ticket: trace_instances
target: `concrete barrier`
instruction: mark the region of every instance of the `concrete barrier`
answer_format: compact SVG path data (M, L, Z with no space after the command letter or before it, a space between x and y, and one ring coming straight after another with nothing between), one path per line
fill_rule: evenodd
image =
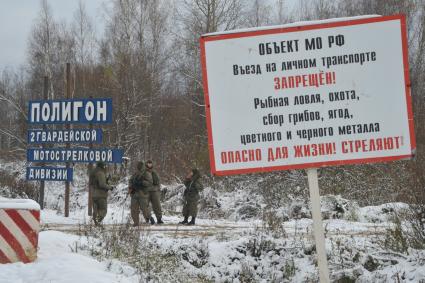
M7 263L22 262L27 263L32 262L37 258L38 236L40 229L40 206L35 201L26 199L12 199L0 198L0 263Z

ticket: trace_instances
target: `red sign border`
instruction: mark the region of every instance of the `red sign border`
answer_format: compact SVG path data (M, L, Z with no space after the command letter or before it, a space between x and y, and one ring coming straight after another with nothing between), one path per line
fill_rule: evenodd
M357 19L300 26L275 28L264 30L260 30L205 36L200 37L201 60L206 118L207 124L209 153L211 170L212 174L220 176L240 174L266 172L280 170L285 170L302 169L338 165L359 164L385 162L413 158L416 148L412 105L411 101L410 88L407 34L406 15L397 15ZM209 93L206 65L205 42L212 41L230 39L281 33L286 33L329 28L357 25L388 21L399 20L401 26L402 54L404 70L405 90L407 109L408 114L411 151L411 155L401 155L395 156L333 161L306 163L291 165L284 165L264 167L256 167L243 169L227 170L217 170L214 155L214 148L212 134L210 106Z

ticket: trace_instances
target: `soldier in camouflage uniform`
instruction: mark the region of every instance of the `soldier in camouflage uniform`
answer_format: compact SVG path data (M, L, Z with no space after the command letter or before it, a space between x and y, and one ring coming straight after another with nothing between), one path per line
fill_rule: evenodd
M184 201L183 212L184 220L179 224L195 225L195 220L197 215L198 209L198 204L200 197L199 193L203 190L203 186L200 182L200 177L201 177L200 173L198 169L192 169L192 170L185 179L184 184L186 188L184 192ZM190 216L192 217L189 223L188 220Z
M93 202L93 219L96 225L100 224L106 215L107 213L107 203L108 191L114 188L107 183L106 172L106 164L102 161L98 161L96 164L96 168L91 171L89 178L91 187L93 188L93 194L92 198Z
M160 199L160 182L159 177L155 171L153 169L153 163L150 159L146 162L146 166L145 179L149 181L148 187L149 201L152 205L152 208L156 217L158 225L159 224L163 224L162 217L162 213ZM152 180L152 183L150 183L150 180Z
M151 216L149 208L149 201L148 187L150 184L145 178L146 169L143 162L138 162L136 171L131 177L129 181L129 193L131 196L131 216L133 220L133 226L139 226L139 215L141 210L147 224L150 220L152 224L154 224L154 220Z

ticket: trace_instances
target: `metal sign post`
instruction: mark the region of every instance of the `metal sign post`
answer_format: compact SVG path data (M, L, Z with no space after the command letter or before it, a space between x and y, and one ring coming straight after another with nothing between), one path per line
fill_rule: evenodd
M88 168L88 185L88 216L93 216L93 202L92 197L93 189L91 183L91 178L90 180L92 169L93 171L93 163L89 163L87 168ZM93 143L90 143L89 148L92 149L93 149ZM90 130L93 130L93 124L90 124ZM90 98L92 98L91 96Z
M321 214L320 197L318 181L318 174L316 168L306 169L307 172L311 203L312 214L313 222L313 229L316 246L319 273L320 283L326 283L330 282L329 277L329 272L326 253L326 249L324 232L322 218Z
M66 180L65 185L65 198L64 196L65 202L65 217L69 217L69 208L70 188L70 182ZM70 63L66 63L66 98L70 100L71 94L70 67ZM66 130L70 130L70 123L66 124ZM70 164L68 161L66 164L66 168L68 169L70 168ZM65 148L69 149L70 147L70 143L67 143Z
M40 209L43 210L44 208L44 201L45 185L45 181L43 180L40 181L39 196L39 201ZM46 76L44 76L43 95L43 99L46 100L48 99L48 77ZM47 127L44 123L43 128L43 130L47 130ZM43 149L45 146L43 143L42 145ZM40 165L44 166L45 164L43 163Z

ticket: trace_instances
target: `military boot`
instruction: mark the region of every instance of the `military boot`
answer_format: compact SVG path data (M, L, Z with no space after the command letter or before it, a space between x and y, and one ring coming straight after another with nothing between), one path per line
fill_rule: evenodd
M151 216L149 219L151 225L154 225L155 223L155 221L153 217Z
M93 218L95 226L102 226L102 221L103 219L99 217L95 217L94 220Z
M179 224L187 224L188 222L188 217L185 216L183 221L179 222Z
M162 224L165 222L163 222L161 217L160 217L158 218L157 219L157 224Z
M195 217L192 217L190 222L186 224L189 225L195 225Z

